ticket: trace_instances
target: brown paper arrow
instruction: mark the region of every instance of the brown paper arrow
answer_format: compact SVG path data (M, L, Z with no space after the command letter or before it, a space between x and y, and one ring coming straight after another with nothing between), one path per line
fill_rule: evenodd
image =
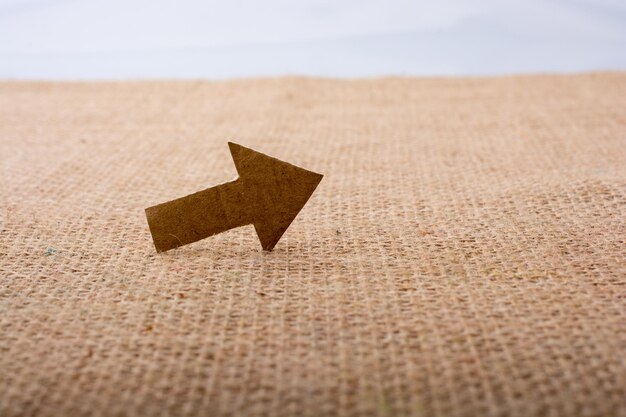
M157 252L162 252L188 244L237 227L253 224L264 250L272 250L317 187L323 176L263 154L237 144L229 142L229 146L239 177L235 180L177 199L145 209L149 226Z

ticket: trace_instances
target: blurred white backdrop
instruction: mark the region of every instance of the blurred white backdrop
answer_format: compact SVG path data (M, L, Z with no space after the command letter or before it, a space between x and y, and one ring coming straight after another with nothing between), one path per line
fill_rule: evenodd
M626 69L626 0L441 0L437 1L405 0L239 0L235 1L191 0L0 0L0 79L103 79L154 78L222 78L292 74L341 77L356 77L390 75L482 75L539 72L567 72Z

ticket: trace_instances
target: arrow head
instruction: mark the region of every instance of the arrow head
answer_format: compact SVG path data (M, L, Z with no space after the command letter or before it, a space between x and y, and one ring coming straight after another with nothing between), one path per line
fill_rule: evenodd
M248 206L247 210L252 219L263 249L271 251L313 193L323 176L234 143L229 142L229 148L242 183Z

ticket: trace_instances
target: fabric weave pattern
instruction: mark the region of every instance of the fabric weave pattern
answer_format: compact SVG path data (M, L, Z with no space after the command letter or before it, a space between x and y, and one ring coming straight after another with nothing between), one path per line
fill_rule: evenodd
M626 73L599 73L564 76L523 76L492 78L391 78L371 80L334 80L287 78L217 82L142 82L92 83L0 82L0 128L2 199L0 247L0 416L17 416L577 416L626 416ZM232 179L236 172L226 144L229 139L326 176L272 253L262 252L252 226L239 228L170 252L155 253L143 209Z

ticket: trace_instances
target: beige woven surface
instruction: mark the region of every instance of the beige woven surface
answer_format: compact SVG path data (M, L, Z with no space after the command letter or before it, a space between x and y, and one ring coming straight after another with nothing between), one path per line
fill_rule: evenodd
M0 141L2 148L2 226L0 256L0 416L492 416L626 416L626 73L572 75L479 79L395 79L340 81L290 78L225 82L35 83L0 82ZM326 175L315 194L271 254L261 252L253 227L244 227L161 255L154 252L143 209L234 178L227 139Z

